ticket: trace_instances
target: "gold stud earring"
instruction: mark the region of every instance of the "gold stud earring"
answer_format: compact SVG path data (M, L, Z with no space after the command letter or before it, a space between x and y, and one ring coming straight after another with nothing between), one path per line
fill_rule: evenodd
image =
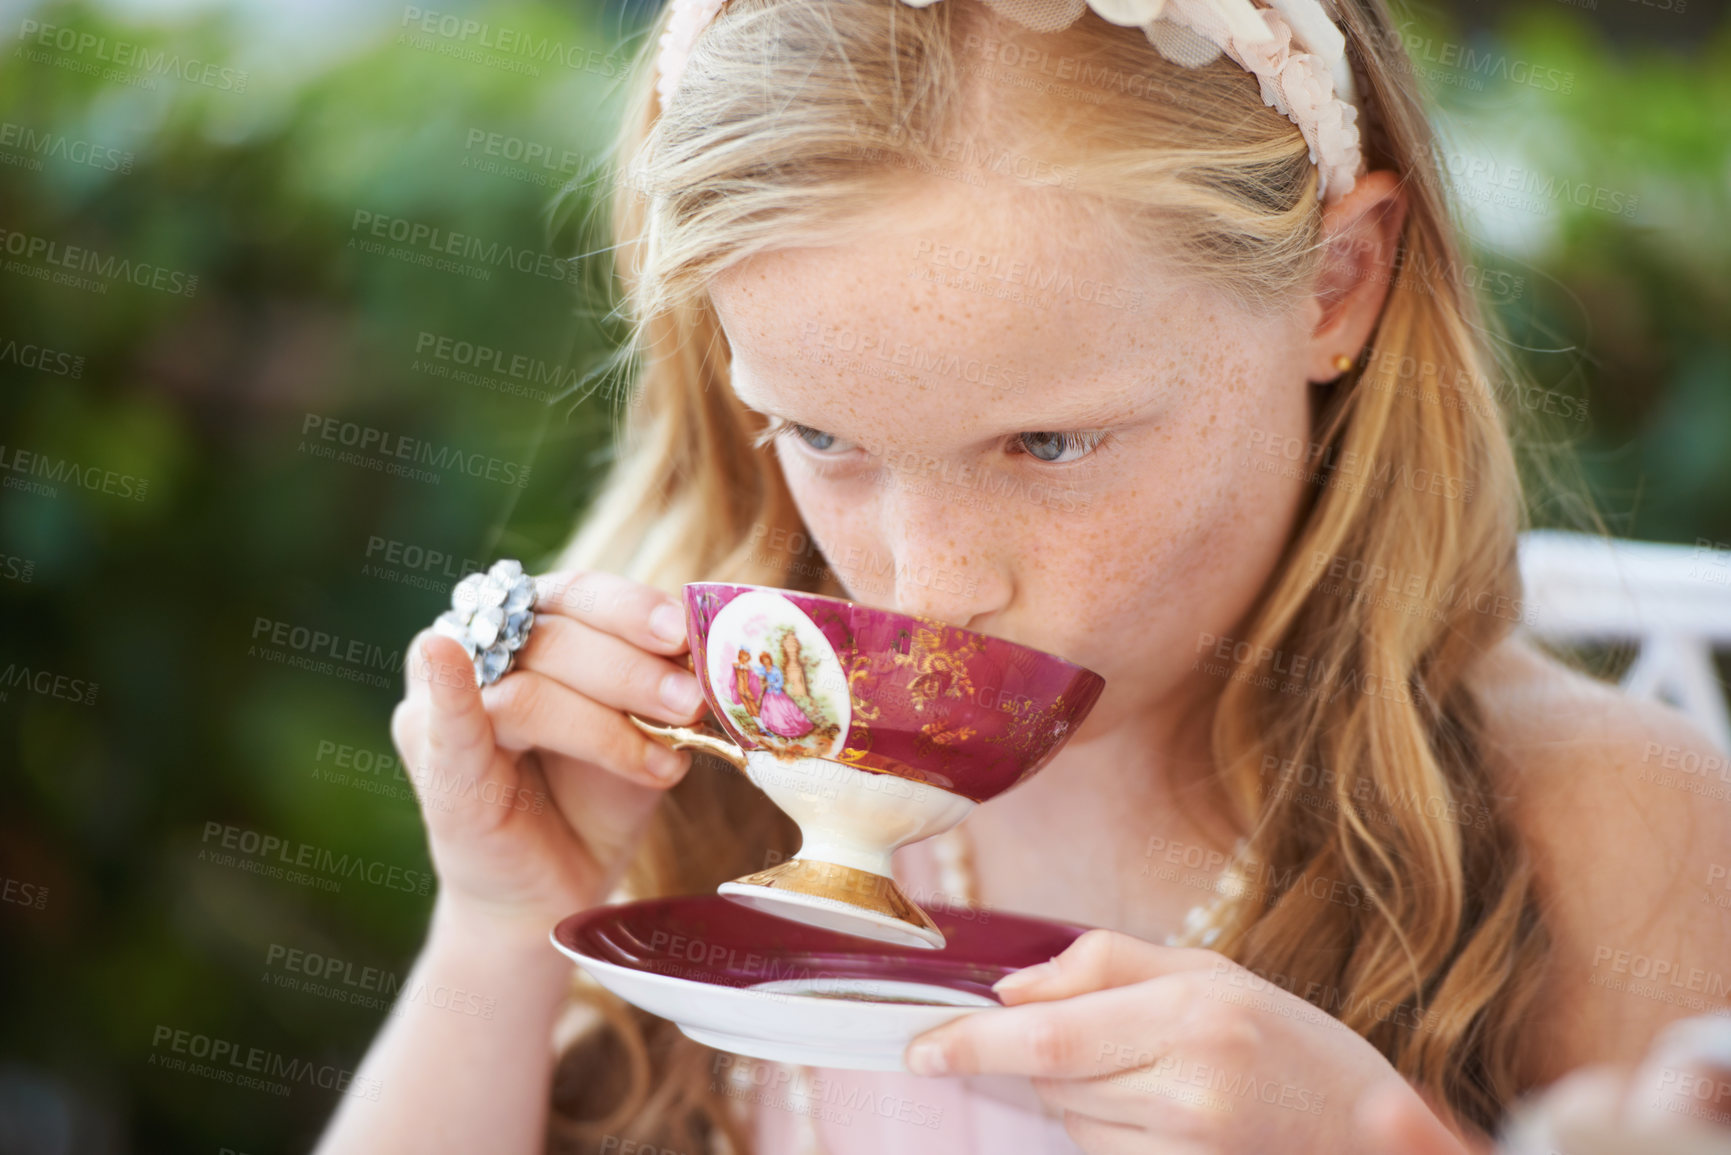
M1346 354L1336 354L1333 360L1333 366L1338 372L1343 374L1351 370L1354 365L1354 358Z

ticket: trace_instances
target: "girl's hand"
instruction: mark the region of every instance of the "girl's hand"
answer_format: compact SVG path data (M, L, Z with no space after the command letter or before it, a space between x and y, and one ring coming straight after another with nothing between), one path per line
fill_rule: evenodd
M429 835L442 906L460 909L467 925L479 924L540 947L556 920L602 901L616 883L658 800L689 769L690 753L672 751L642 734L625 718L626 711L680 725L696 721L704 704L695 677L672 657L687 650L682 604L648 585L606 573L568 572L539 576L535 624L510 673L482 691L477 686L472 665L459 643L426 629L415 637L406 666L407 694L392 716L392 736L415 787Z
M1364 1139L1371 1149L1387 1155L1495 1155L1496 1149L1480 1143L1466 1143L1446 1129L1419 1098L1409 1093L1405 1085L1385 1084L1371 1090L1357 1104L1355 1110Z
M1202 1155L1262 1155L1267 1152L1350 1155L1383 1151L1365 1142L1353 1113L1358 1100L1371 1090L1423 1103L1370 1043L1313 1005L1273 986L1212 951L1159 946L1116 932L1091 929L1053 960L1009 975L994 988L1007 1007L965 1016L914 1039L906 1055L910 1070L923 1074L1001 1073L1030 1077L1044 1102L1063 1111L1066 1130L1088 1155Z

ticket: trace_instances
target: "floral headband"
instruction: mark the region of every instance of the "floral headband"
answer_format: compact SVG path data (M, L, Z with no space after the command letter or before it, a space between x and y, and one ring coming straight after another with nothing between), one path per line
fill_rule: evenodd
M1300 129L1318 172L1318 197L1326 204L1350 192L1363 168L1353 74L1345 52L1345 38L1318 0L1268 0L1269 8L1258 8L1249 0L1085 0L1105 21L1124 26L1140 26L1161 57L1185 67L1201 67L1225 54L1258 79L1264 103L1282 113ZM660 43L657 89L667 108L701 32L711 21L726 0L671 0L672 13ZM983 0L993 11L1037 32L1054 32L1070 26L1084 12L1084 0ZM913 7L927 7L936 0L899 0Z

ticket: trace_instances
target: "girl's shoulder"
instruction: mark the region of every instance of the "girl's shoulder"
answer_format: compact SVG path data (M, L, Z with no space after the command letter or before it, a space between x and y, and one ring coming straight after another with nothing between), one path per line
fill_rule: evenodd
M1486 734L1492 750L1519 751L1538 768L1554 765L1558 770L1584 746L1624 765L1631 759L1649 769L1678 764L1664 753L1669 747L1686 748L1723 766L1726 757L1703 731L1683 713L1666 703L1631 696L1614 684L1589 675L1569 665L1522 634L1512 634L1480 660L1469 675L1486 722ZM1716 797L1731 802L1731 793L1721 791ZM1689 771L1699 777L1694 758ZM1721 785L1731 786L1731 782L1719 777Z
M1558 1042L1534 1080L1544 1081L1579 1063L1637 1059L1661 1025L1677 1017L1731 1006L1731 760L1687 717L1664 703L1633 698L1613 685L1578 672L1518 636L1486 655L1472 674L1485 722L1485 751L1499 793L1532 855L1553 956L1540 1004L1547 1034Z

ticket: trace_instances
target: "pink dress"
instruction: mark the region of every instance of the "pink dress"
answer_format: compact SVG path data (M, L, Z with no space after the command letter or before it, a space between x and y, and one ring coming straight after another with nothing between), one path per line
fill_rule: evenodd
M755 1155L816 1155L808 1137L814 1129L824 1155L1083 1155L1058 1117L1047 1113L1028 1079L1009 1076L922 1077L906 1073L810 1068L812 1081L802 1086L793 1077L775 1084L797 1092L759 1098L752 1106ZM915 899L940 891L936 862L929 848L918 844L896 851L893 861L895 877Z
M771 732L786 738L796 738L807 734L814 728L813 724L791 697L784 692L784 676L781 670L770 666L767 672L767 686L763 693L758 720Z

